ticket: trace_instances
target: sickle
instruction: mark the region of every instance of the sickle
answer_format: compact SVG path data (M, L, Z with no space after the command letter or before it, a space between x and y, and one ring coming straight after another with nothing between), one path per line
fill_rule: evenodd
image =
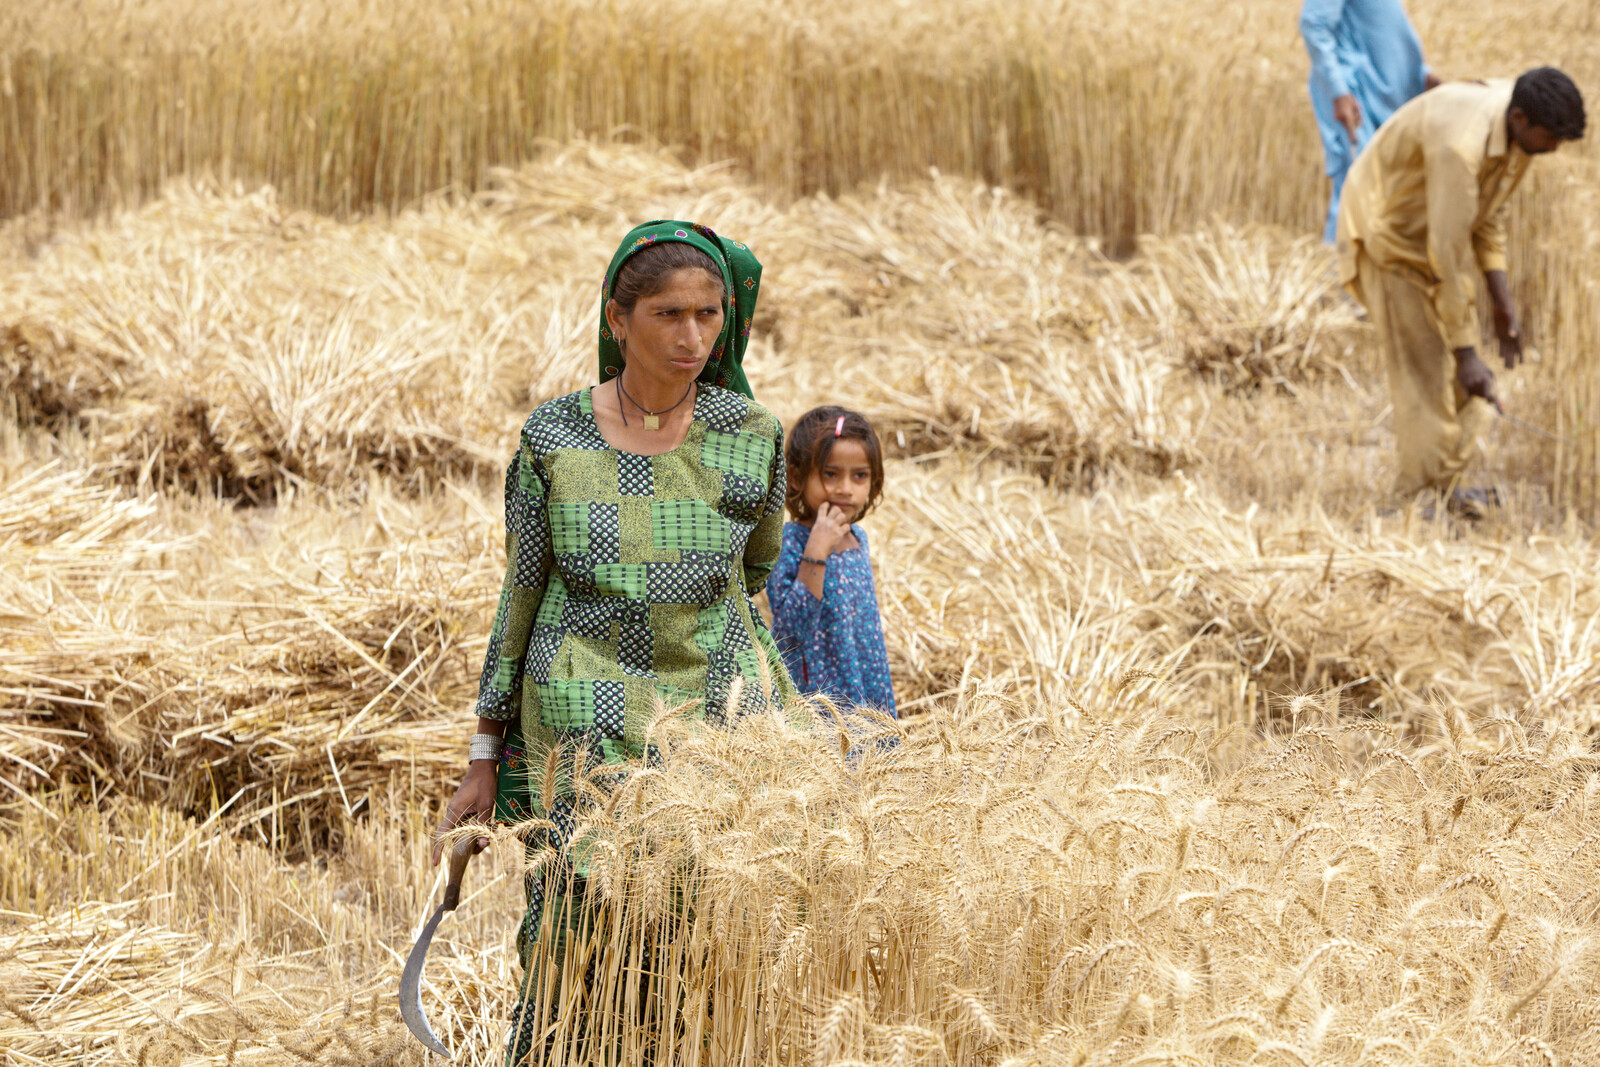
M1548 440L1565 445L1573 445L1573 441L1531 424L1507 413L1499 401L1495 399L1493 406L1501 418L1514 426Z
M425 959L433 936L445 912L454 910L458 906L464 873L469 861L476 852L478 837L461 837L453 848L449 857L448 879L442 902L427 921L408 957L400 980L399 1000L402 1017L414 1037L431 1051L446 1059L451 1059L453 1055L434 1033L423 1011L420 996L420 983Z

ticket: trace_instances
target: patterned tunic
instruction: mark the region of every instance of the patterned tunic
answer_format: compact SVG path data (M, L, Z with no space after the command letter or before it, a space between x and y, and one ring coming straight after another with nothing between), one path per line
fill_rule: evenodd
M780 543L785 484L781 425L764 408L737 393L701 384L688 433L678 449L653 457L624 452L609 445L598 430L588 389L548 402L529 416L506 477L507 571L480 682L478 715L503 721L519 714L522 736L536 762L542 749L561 742L585 744L600 761L617 762L643 754L645 731L661 700L668 708L695 701L705 719L722 721L736 678L743 677L736 713L765 707L768 693L785 702L793 693L774 643L749 598L765 584Z
M856 548L834 552L829 558L820 601L798 578L801 557L811 531L808 527L792 522L784 524L781 549L769 586L774 635L788 671L803 693L825 695L846 706L869 705L893 715L897 714L865 530L857 524L850 527L860 545Z
M500 810L517 817L544 816L551 828L528 835L529 854L548 846L566 850L564 861L524 877L528 905L516 939L523 966L532 968L547 917L551 958L560 961L592 902L585 890L588 860L570 848L581 813L571 784L576 754L610 764L645 754L645 733L661 702L670 708L692 702L694 714L721 723L738 688L735 715L787 702L795 693L770 634L749 597L765 585L779 548L786 483L781 426L765 409L738 393L701 383L690 428L678 449L651 457L610 447L598 430L588 389L546 403L529 416L505 480L507 571L480 682L479 716L517 722L507 736L527 749L508 748L499 773ZM531 993L514 1016L506 1062L529 1063L549 1020ZM544 753L559 744L562 754L552 796L542 796Z

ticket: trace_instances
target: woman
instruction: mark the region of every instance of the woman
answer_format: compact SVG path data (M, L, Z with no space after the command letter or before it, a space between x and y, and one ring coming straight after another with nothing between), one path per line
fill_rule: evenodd
M549 820L529 849L568 846L580 815L572 786L574 770L643 756L648 725L663 706L715 721L786 701L795 694L774 643L749 597L764 586L780 548L786 484L780 423L754 401L742 369L762 268L745 246L690 223L658 220L631 230L612 259L601 295L599 385L547 402L529 417L505 479L507 570L485 661L467 772L440 827L492 816L499 793L500 817ZM564 997L532 959L542 940L544 969L561 965L569 928L589 937L597 903L586 896L586 864L578 860L527 878L528 910L517 939L528 977L509 1052L513 1064L529 1059L551 1002L571 1008L582 993Z

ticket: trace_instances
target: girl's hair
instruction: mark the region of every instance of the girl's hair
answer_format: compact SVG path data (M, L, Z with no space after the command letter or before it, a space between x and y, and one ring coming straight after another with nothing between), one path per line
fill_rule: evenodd
M678 241L665 241L650 245L628 258L617 272L610 295L624 316L631 314L638 300L656 295L664 289L671 274L680 269L699 269L704 271L724 289L723 300L725 306L728 301L725 281L719 268L706 253L690 244Z
M827 463L836 442L840 440L855 440L861 443L867 456L871 477L868 499L856 519L864 518L880 500L884 486L884 470L880 443L869 421L860 414L841 407L828 405L812 409L798 419L788 437L785 452L788 473L786 502L789 513L797 521L810 521L816 514L804 501L805 485L812 472L820 470Z

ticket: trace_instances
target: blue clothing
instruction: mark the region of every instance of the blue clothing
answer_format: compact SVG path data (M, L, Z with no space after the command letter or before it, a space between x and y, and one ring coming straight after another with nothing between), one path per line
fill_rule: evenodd
M1376 129L1403 104L1424 91L1429 70L1423 59L1421 42L1399 0L1304 0L1299 27L1311 59L1310 94L1324 149L1327 173L1332 180L1332 195L1323 240L1334 242L1340 194L1347 170ZM1352 144L1347 129L1334 118L1333 99L1352 94L1361 108L1362 120L1356 144Z
M800 691L809 695L824 695L845 706L870 705L892 716L897 714L865 530L854 524L851 528L859 547L830 554L820 601L798 578L801 559L811 528L790 521L783 527L782 546L766 587L773 614L772 632L787 670Z

